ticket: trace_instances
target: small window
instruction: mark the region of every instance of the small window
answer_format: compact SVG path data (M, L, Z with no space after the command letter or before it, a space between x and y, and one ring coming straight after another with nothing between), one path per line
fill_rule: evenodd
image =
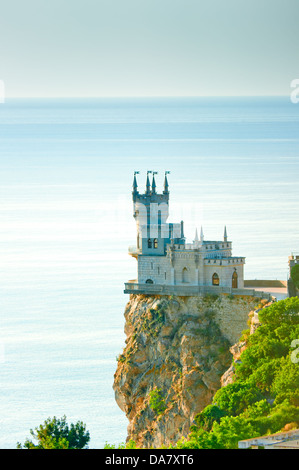
M160 267L157 268L158 274L159 276L160 273Z
M166 272L164 273L165 277L165 281L166 279Z
M158 248L158 241L156 237L154 240L154 247L155 249Z
M152 248L152 241L149 237L148 242L148 248Z
M153 280L151 279L147 279L146 282L148 284L153 284Z

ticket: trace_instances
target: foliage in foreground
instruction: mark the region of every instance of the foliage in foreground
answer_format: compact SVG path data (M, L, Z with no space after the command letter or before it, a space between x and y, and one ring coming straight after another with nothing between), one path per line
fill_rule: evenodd
M294 358L294 345L299 337L299 298L293 297L275 303L259 312L260 325L253 334L247 337L247 348L242 352L239 363L234 363L235 373L234 382L220 389L215 395L212 403L196 416L194 424L190 429L189 439L181 439L173 448L208 448L212 449L223 448L237 448L240 440L256 437L261 435L279 432L286 424L290 428L299 426L299 363Z
M103 449L109 449L107 450L116 449L137 449L135 441L131 440L130 440L126 443L122 443L116 446L117 445L107 443L107 441Z
M49 418L41 425L35 429L35 433L31 428L30 433L37 442L36 444L31 440L27 439L22 446L22 443L17 443L17 448L22 449L88 449L87 445L90 439L90 435L88 431L86 431L86 425L79 421L75 424L68 425L66 421L66 416L59 419L55 417L53 419Z

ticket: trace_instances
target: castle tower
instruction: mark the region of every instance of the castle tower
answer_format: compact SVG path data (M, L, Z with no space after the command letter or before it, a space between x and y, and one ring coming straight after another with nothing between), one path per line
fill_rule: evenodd
M146 185L144 194L140 194L137 189L137 182L136 177L137 171L134 175L132 197L133 195L133 215L136 221L137 231L137 250L143 254L147 254L164 255L165 249L165 240L169 239L169 228L167 222L169 214L169 194L167 177L165 174L164 187L164 191L160 195L156 190L156 185L155 176L157 172L148 171L146 178ZM152 183L150 183L149 174L153 172Z

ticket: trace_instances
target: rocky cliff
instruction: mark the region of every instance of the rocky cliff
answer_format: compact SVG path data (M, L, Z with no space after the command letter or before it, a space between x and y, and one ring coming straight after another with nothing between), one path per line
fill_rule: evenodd
M221 378L231 365L232 353L230 349L239 339L243 330L247 329L248 316L257 306L260 301L252 297L212 296L178 297L131 295L125 310L125 320L126 346L119 358L113 386L117 403L129 419L127 440L132 439L142 448L168 446L183 436L187 436L195 415L211 402L213 395L221 386Z

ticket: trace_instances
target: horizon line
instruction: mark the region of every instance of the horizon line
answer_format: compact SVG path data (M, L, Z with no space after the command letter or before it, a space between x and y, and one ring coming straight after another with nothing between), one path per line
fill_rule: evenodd
M224 94L222 95L85 95L76 95L72 96L58 95L53 96L41 95L36 96L32 95L28 96L20 95L6 96L4 100L17 99L113 99L111 98L120 99L141 99L174 98L262 98L285 97L289 97L289 94L247 94L249 95L238 94L234 95Z

